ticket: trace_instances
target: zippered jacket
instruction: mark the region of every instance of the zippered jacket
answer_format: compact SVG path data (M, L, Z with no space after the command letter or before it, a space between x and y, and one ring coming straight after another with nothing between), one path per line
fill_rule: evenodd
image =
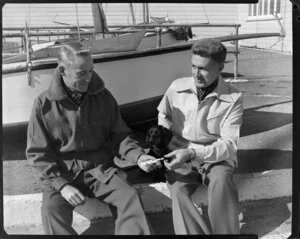
M117 102L108 89L106 89L103 80L94 72L87 91L87 95L79 108L68 96L62 85L62 80L57 68L53 75L53 79L48 90L42 93L35 99L30 117L27 135L27 143L26 154L27 158L34 169L43 189L51 188L59 191L63 186L71 182L83 171L89 171L91 175L103 182L109 180L117 169L114 164L113 157L117 156L122 160L128 160L131 164L135 164L139 156L145 153L143 149L133 137L131 130L122 119Z

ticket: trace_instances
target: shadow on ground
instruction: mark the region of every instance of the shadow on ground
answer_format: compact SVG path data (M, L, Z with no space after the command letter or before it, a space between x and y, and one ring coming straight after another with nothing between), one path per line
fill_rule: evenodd
M275 199L245 202L242 205L242 209L243 219L240 221L242 225L241 228L241 234L247 234L254 233L261 237L266 235L272 232L277 229L281 231L289 231L291 226L291 213L287 205L292 202L292 198L289 197L285 198L281 198Z
M276 106L287 103L291 103L293 101L289 100L288 101L284 101L270 104L263 105L256 107L249 108L244 110L243 121L243 123L241 129L241 137L260 133L278 128L288 124L292 123L292 114L290 113L266 112L268 111L257 111L259 110L267 107Z
M155 235L173 235L175 234L172 221L172 217L171 212L165 212L161 213L157 213L147 214L147 217ZM114 230L115 226L114 219L112 218L106 218L104 219L99 219L92 222L89 228L87 228L83 233L82 231L81 235L114 235Z
M239 166L237 171L240 173L247 173L262 172L268 170L285 169L292 168L292 150L283 150L279 148L273 149L272 148L278 141L283 142L290 142L292 133L282 133L268 132L270 136L262 138L268 142L262 142L266 145L269 145L270 148L263 147L255 149L239 149L237 154ZM283 113L263 111L258 111L268 107L279 106L291 102L291 100L283 101L270 104L265 104L257 107L247 108L244 112L243 124L241 128L241 137L243 137L261 133L265 133L268 131L274 130L292 123L292 114L288 113Z
M238 173L250 173L261 172L269 170L288 169L292 168L292 151L288 150L261 149L253 149L249 150L238 150L237 154L238 156L238 162L239 166L237 170Z

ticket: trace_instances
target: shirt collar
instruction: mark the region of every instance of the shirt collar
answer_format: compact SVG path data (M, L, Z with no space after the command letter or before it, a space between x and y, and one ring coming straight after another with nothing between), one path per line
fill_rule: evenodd
M206 98L211 97L216 97L223 101L229 102L233 102L233 100L231 96L231 92L230 92L228 83L226 83L221 75L219 75L218 82L218 83L215 89L210 93L206 96ZM178 93L183 92L189 91L190 92L197 92L196 90L196 86L195 86L193 77L189 77L185 79L187 80L177 85L176 89Z
M68 98L68 95L62 84L60 72L59 72L58 68L56 68L53 74L52 80L48 89L46 93L49 100L62 100ZM94 72L93 73L92 78L90 83L89 84L87 92L88 96L90 94L95 94L99 92L105 88L105 85L103 80Z

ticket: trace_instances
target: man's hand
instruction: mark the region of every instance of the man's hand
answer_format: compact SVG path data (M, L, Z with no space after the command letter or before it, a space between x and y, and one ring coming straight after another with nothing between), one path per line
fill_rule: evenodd
M167 169L170 170L174 170L178 168L180 168L189 160L190 160L193 155L195 155L195 153L193 149L177 149L164 156L164 157L169 160L164 160L164 164Z
M140 156L137 162L137 164L142 170L146 172L150 172L154 170L162 167L162 163L161 165L160 161L156 163L151 163L151 161L155 161L156 159L155 157L148 155L145 154Z
M75 207L76 206L81 205L85 203L85 198L83 194L76 188L70 185L65 185L60 191L61 195L73 206Z

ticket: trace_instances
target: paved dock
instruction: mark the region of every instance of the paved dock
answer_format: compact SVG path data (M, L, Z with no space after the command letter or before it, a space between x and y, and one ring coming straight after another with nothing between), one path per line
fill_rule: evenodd
M240 217L241 233L246 234L256 234L261 238L287 238L291 233L292 179L292 55L284 53L267 52L259 50L241 48L239 58L239 69L240 77L233 79L232 54L228 58L229 62L224 69L224 77L244 93L244 120L240 138L238 155L239 167L234 177L239 191L240 203ZM25 147L25 134L18 137L4 138L3 149L3 177L4 229L9 234L43 234L40 217L41 192L26 162L24 153ZM155 233L161 235L174 235L174 230L172 224L170 202L168 191L164 183L140 184L135 185L141 195L144 202L146 211ZM102 217L93 220L90 227L90 221L78 213L74 213L74 226L79 233L88 234L102 234L113 235L114 229L114 223L108 208L102 205L96 208L103 212ZM206 192L199 190L195 196L195 204L203 204L202 209L206 211Z

